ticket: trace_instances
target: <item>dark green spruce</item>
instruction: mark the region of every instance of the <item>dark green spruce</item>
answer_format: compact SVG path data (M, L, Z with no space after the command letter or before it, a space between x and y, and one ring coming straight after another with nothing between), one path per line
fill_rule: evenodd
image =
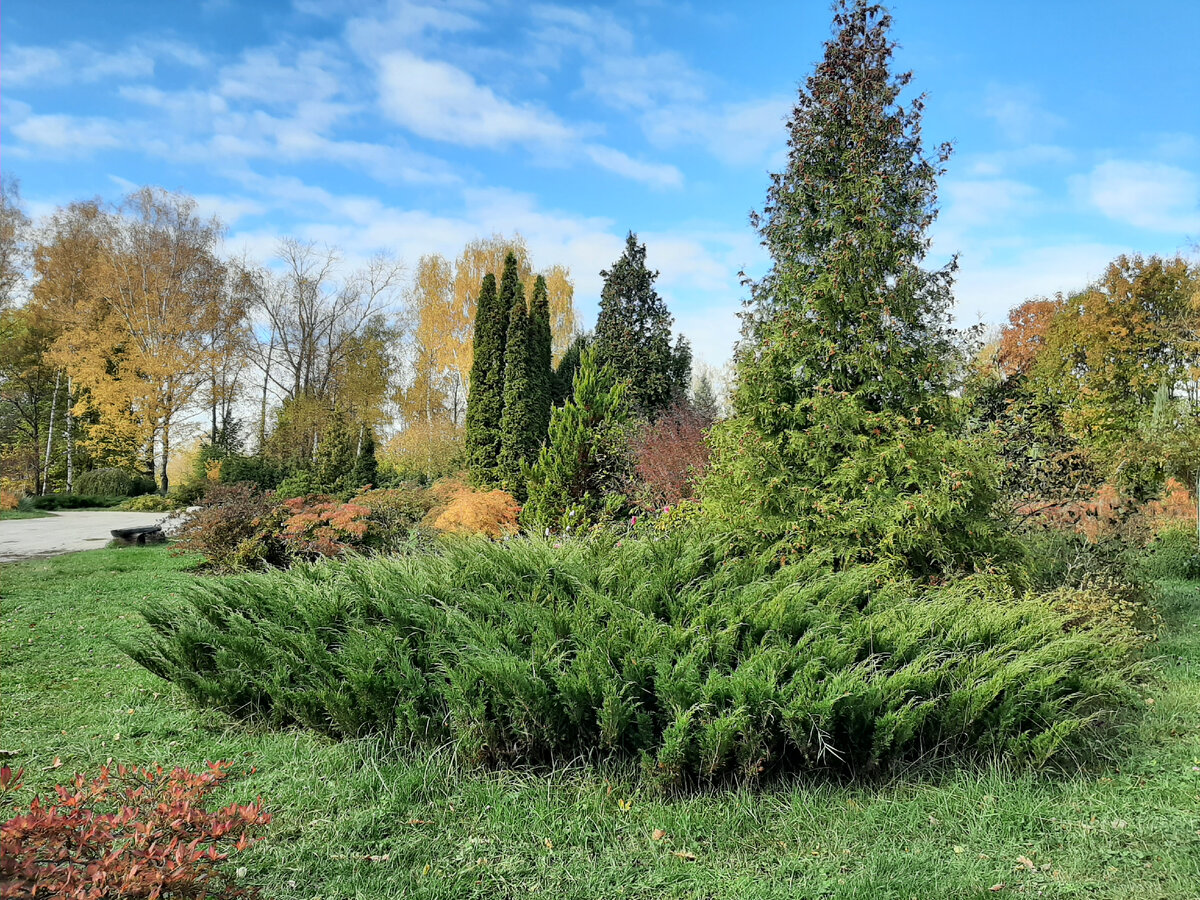
M673 349L671 342L672 317L653 285L659 273L646 267L646 245L638 243L636 234L628 232L624 252L611 268L600 273L604 280L595 335L595 343L598 365L611 367L617 376L628 383L628 401L633 411L653 418L674 403L686 398L690 377L691 351L682 337Z

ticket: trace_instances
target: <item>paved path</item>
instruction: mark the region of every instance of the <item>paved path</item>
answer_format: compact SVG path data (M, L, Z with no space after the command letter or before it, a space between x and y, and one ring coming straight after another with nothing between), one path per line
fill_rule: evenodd
M159 524L167 514L159 512L103 511L66 511L53 513L47 518L0 520L0 563L82 550L102 548L111 540L110 529Z

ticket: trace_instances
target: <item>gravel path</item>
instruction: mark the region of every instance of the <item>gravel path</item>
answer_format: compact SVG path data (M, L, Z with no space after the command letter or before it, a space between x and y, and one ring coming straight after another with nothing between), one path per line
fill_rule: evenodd
M144 526L160 523L168 514L157 512L103 511L65 511L51 514L48 518L0 520L0 563L90 549L102 548L111 540L110 529Z

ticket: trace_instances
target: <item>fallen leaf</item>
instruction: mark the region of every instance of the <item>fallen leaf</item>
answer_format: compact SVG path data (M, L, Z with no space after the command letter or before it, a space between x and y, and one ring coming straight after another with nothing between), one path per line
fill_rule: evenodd
M390 854L384 854L382 855L366 855L362 858L367 861L376 862L385 862L390 860Z
M408 820L408 825L418 826L430 824L427 820L417 819L412 819Z
M929 824L935 826L940 824L939 820L931 814L929 817Z
M551 839L547 838L544 841L546 848L549 849L553 849L553 843Z
M628 799L618 799L618 806L621 811L627 812L632 809L632 801Z
M999 892L1005 889L1006 885L1005 883L997 883L989 888L989 892Z
M683 850L673 851L673 855L686 861L694 862L697 858L695 854L689 851Z
M652 834L652 840L659 841L666 837L667 834L664 830L655 828Z
M965 848L961 845L955 845L953 848L953 852L956 854L960 854L965 852Z
M1020 867L1023 867L1031 871L1036 870L1036 865L1027 857L1022 855L1015 858Z
M63 764L60 757L56 756L52 764L46 767L45 767L44 771L49 771L54 770L61 767Z

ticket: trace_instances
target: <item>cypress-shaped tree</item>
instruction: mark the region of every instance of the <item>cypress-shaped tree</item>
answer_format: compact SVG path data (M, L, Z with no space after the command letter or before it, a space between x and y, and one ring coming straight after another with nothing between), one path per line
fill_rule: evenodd
M525 487L522 469L534 459L541 442L539 405L540 399L535 392L537 362L534 344L531 318L526 309L522 287L518 281L510 316L505 352L504 403L500 433L500 446L496 471L500 485L520 500L524 499Z
M936 181L950 150L946 144L927 157L921 139L922 97L902 106L898 98L911 76L889 72L894 43L888 38L890 15L869 0L840 0L822 61L803 86L789 123L789 155L786 170L772 178L764 211L753 219L774 263L764 278L753 284L738 351L734 417L714 427L712 465L703 487L706 507L732 525L732 533L772 543L782 539L795 548L827 547L845 562L891 555L924 572L979 563L1002 545L990 518L995 469L984 448L959 437L949 390L955 350L948 324L954 263L929 271L920 266L929 247L928 230L936 215Z
M562 407L552 411L548 442L542 446L535 464L527 470L528 498L521 515L522 523L534 531L568 532L581 530L598 521L624 513L627 503L624 493L632 471L629 413L626 398L627 383L618 379L610 367L599 365L594 347L583 352L575 378L573 397Z
M369 485L374 486L378 485L378 464L376 454L374 433L372 427L364 427L352 476L353 488L362 488Z
M684 340L673 350L671 343L672 316L653 286L659 272L649 270L646 265L646 245L638 243L636 234L628 232L624 253L611 268L600 273L604 279L594 340L599 364L611 366L618 377L628 382L628 400L633 411L652 417L685 396L690 379L691 353Z
M533 395L535 399L535 430L539 446L546 439L552 404L552 383L555 374L552 367L552 335L547 285L544 276L538 275L535 281L529 312L530 316L531 338L533 346Z
M492 482L499 449L500 428L503 409L503 380L504 348L508 323L508 308L501 309L495 276L490 273L483 278L477 303L473 340L473 359L470 378L465 426L465 452L472 479L480 483Z

